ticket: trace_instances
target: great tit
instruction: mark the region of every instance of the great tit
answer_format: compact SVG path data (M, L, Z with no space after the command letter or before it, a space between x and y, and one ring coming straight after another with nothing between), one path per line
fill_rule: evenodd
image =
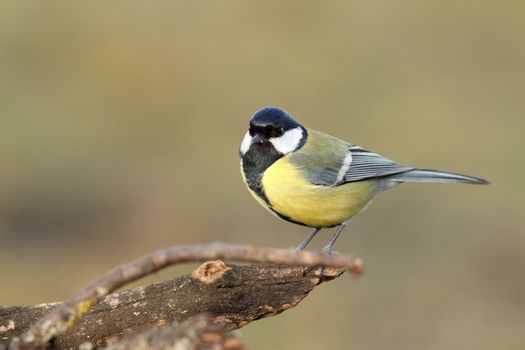
M296 248L301 251L322 228L338 227L323 250L329 254L335 242L350 219L365 209L376 195L403 182L454 182L470 184L489 184L485 179L437 170L420 169L399 164L378 154L316 130L307 129L296 121L284 110L274 107L267 107L256 112L250 121L249 127L240 146L241 170L244 182L255 199L263 206L279 217L293 223L315 228Z

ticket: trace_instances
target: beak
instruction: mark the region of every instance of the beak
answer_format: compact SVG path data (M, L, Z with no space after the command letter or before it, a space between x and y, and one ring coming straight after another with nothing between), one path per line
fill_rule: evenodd
M252 138L252 144L260 144L264 142L265 141L264 137L259 134L255 134Z

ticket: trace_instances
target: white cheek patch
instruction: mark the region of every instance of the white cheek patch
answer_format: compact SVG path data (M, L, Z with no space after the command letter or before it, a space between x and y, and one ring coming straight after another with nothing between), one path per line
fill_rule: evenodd
M245 155L248 151L250 147L252 139L251 134L250 136L249 132L246 132L246 133L240 147L240 152L241 150L242 155Z
M277 151L283 155L287 154L296 150L299 145L301 140L303 137L303 130L299 127L286 131L282 136L274 138L270 138L269 140Z

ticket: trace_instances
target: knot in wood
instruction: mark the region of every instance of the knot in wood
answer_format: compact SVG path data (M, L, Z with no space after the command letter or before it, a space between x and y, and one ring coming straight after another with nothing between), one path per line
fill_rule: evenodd
M223 277L226 271L231 270L231 268L226 265L223 261L219 260L205 262L192 272L192 278L196 279L203 283L208 284L215 282Z

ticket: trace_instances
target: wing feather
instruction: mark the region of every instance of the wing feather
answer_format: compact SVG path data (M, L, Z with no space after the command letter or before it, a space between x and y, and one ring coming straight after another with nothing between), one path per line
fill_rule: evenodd
M376 178L406 172L414 168L401 165L391 160L380 155L366 150L356 146L352 146L348 150L351 154L351 156L337 161L332 164L316 170L312 169L306 173L310 182L318 185L329 186L334 186L341 185L345 183L359 181L371 178ZM346 158L351 158L350 162L345 161Z
M380 177L405 172L414 168L404 166L380 155L355 146L348 151L352 152L352 161L341 183L343 183L363 180L369 178Z

